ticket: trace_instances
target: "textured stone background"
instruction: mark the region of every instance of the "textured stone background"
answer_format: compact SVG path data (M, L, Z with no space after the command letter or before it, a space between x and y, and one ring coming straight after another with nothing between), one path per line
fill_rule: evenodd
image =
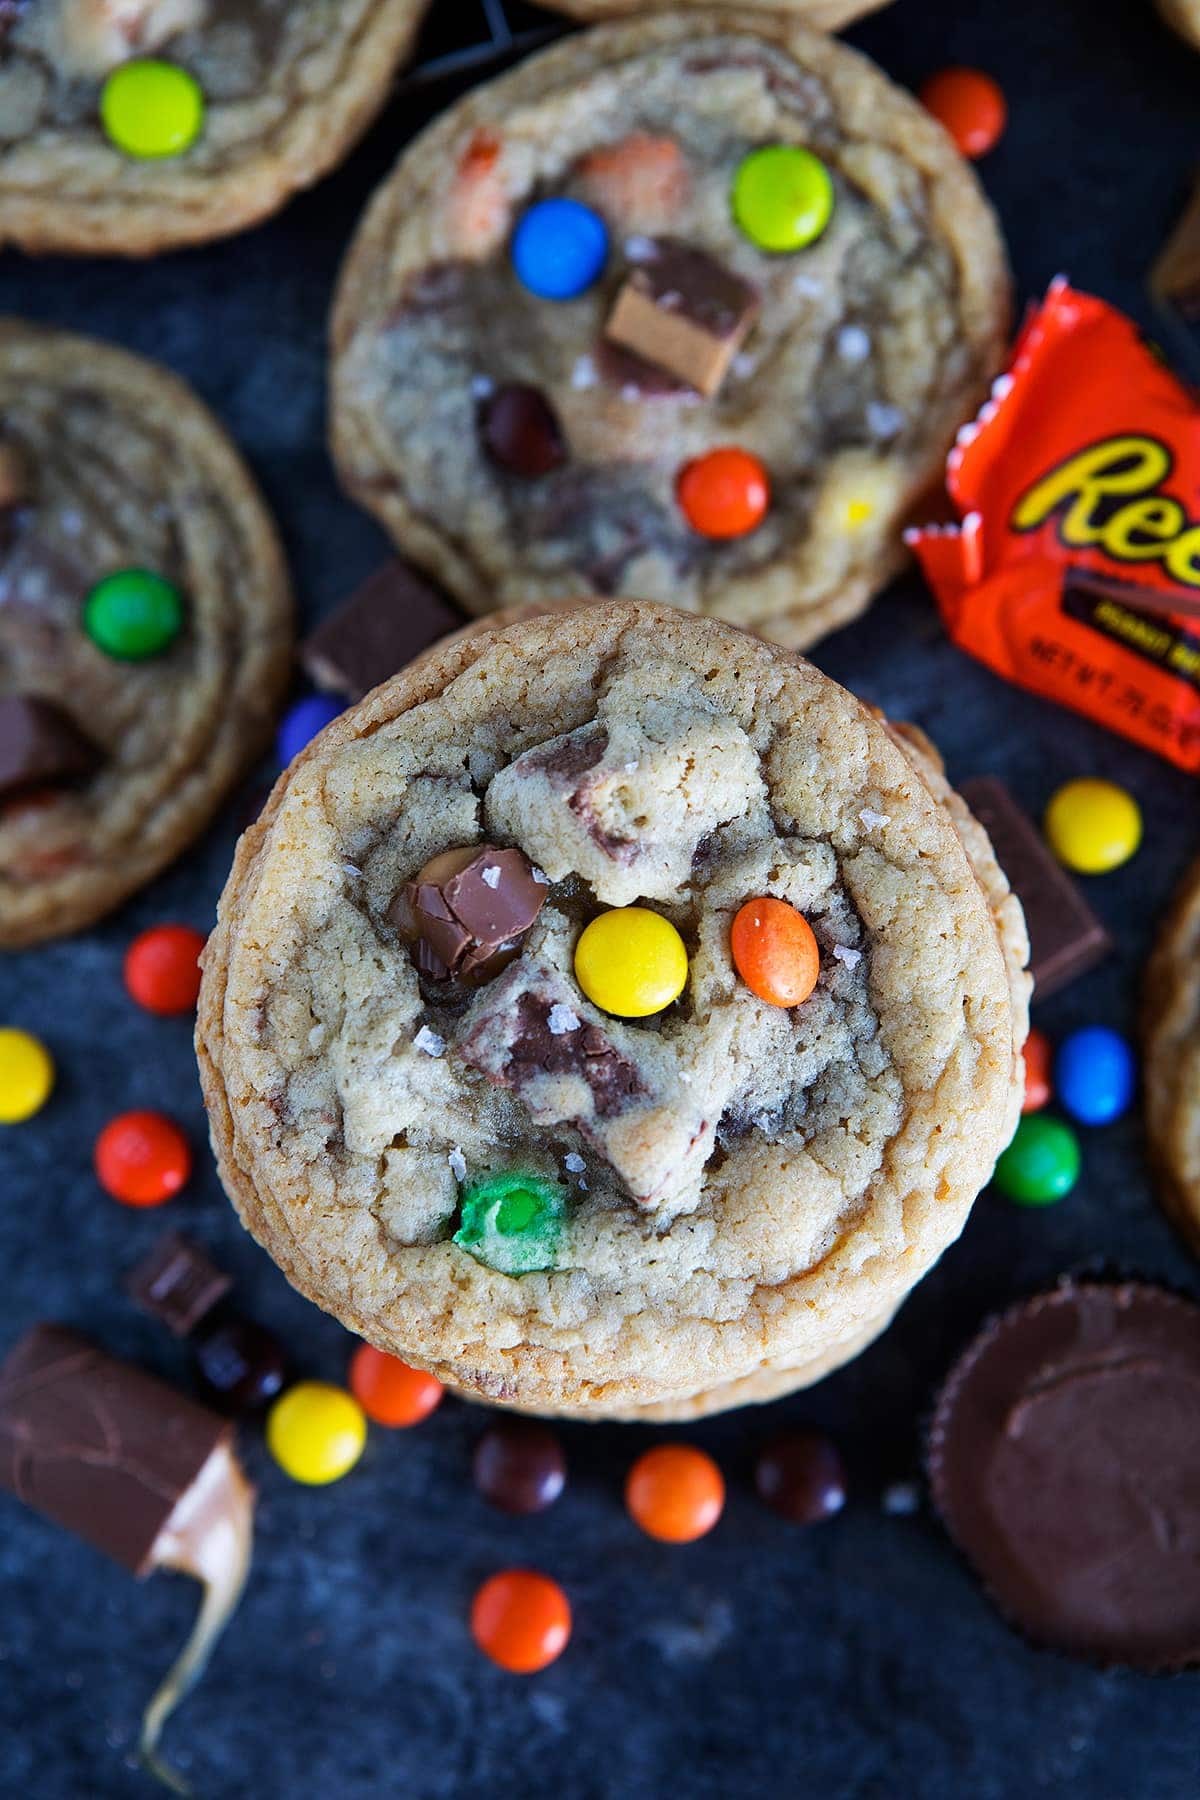
M930 1517L886 1515L882 1489L917 1472L919 1428L933 1385L983 1314L1061 1273L1103 1260L1200 1291L1200 1273L1155 1210L1137 1120L1086 1136L1083 1181L1058 1209L1022 1212L985 1193L963 1238L873 1351L811 1393L695 1431L726 1467L731 1501L714 1535L690 1549L658 1547L635 1532L620 1507L622 1473L651 1436L633 1427L569 1429L570 1485L542 1521L506 1522L472 1493L468 1458L483 1415L450 1402L420 1431L373 1435L362 1465L343 1485L315 1492L288 1485L248 1429L244 1451L262 1490L255 1569L242 1609L203 1686L169 1733L169 1749L203 1795L228 1800L522 1795L522 1800L812 1794L858 1800L992 1800L1048 1794L1103 1800L1191 1800L1200 1788L1200 1674L1167 1681L1095 1672L1026 1648L992 1614ZM324 320L332 282L355 217L404 140L450 87L399 95L349 166L262 231L145 267L0 260L2 308L96 332L163 360L192 379L247 450L282 521L306 617L331 606L385 549L376 528L339 496L322 446ZM1184 197L1200 113L1200 64L1139 0L1011 0L1001 6L901 0L850 35L906 84L951 61L977 62L1002 78L1013 106L1010 133L982 170L1008 231L1022 300L1062 269L1151 325L1141 277ZM168 1108L203 1142L188 1024L140 1015L122 992L119 959L134 930L168 917L208 926L239 823L233 803L220 824L166 877L97 932L0 965L0 1017L42 1032L59 1058L60 1086L41 1118L0 1138L0 1256L4 1346L39 1316L62 1317L163 1372L187 1379L181 1348L126 1304L117 1279L167 1221L118 1209L99 1192L89 1167L92 1138L111 1114L136 1104ZM1121 946L1100 972L1039 1009L1052 1035L1093 1018L1130 1028L1153 923L1196 841L1196 785L1140 752L1003 685L946 645L919 581L909 579L817 653L822 667L939 740L955 777L1000 770L1035 810L1063 778L1096 771L1128 783L1146 808L1147 845L1133 865L1091 887ZM183 1636L195 1603L191 1584L161 1576L142 1588L7 1499L0 1501L0 1793L26 1800L110 1800L154 1791L130 1762L139 1708ZM564 1581L577 1612L575 1641L555 1668L527 1682L494 1671L470 1647L464 1621L470 1594L484 1574L512 1562L537 1564ZM284 1334L302 1372L339 1379L351 1344L341 1329L299 1300L234 1223L206 1157L169 1219L201 1236L237 1274L244 1306ZM841 1519L807 1536L775 1520L752 1496L748 1467L763 1435L789 1422L818 1422L843 1442L854 1492ZM435 0L440 42L473 4Z

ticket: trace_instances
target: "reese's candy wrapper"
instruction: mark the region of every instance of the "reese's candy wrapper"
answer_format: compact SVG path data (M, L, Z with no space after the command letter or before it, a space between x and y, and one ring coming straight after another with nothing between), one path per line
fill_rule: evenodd
M961 522L915 527L906 534L930 583L952 640L1005 678L1096 720L1192 772L1200 773L1200 407L1123 314L1058 279L1020 333L1011 362L976 421L964 428L947 462L947 487Z

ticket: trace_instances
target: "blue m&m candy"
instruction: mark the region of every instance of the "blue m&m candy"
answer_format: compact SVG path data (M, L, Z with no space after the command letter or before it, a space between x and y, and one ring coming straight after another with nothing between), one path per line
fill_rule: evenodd
M280 763L286 767L306 746L310 741L344 710L342 703L329 694L311 694L297 701L284 716L277 737L277 753Z
M535 203L523 215L515 229L511 249L513 268L522 284L541 299L568 301L582 294L598 280L607 262L609 243L608 229L600 215L580 202L565 198L552 198Z
M1129 1043L1118 1033L1105 1026L1090 1026L1078 1030L1065 1039L1058 1050L1055 1065L1055 1086L1060 1105L1078 1122L1088 1125L1102 1125L1114 1121L1127 1111L1133 1099L1136 1077L1135 1057Z

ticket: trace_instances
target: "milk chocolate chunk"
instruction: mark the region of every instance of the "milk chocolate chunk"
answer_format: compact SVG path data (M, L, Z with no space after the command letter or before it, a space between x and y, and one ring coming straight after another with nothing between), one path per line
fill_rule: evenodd
M987 1325L951 1373L939 1398L929 1437L929 1471L933 1498L947 1528L1004 1615L1029 1639L1101 1663L1167 1671L1200 1661L1200 1308L1148 1283L1067 1284L1016 1307Z
M410 946L418 970L432 980L477 987L491 979L516 957L546 898L547 885L535 879L532 866L521 851L485 845L460 848L435 857L399 893L389 909L389 919Z
M671 239L655 241L630 270L605 325L605 339L674 376L708 398L718 392L734 358L757 318L761 303L756 289L703 251Z
M90 777L104 759L101 751L79 729L67 713L48 699L18 694L0 695L0 801L37 787L66 785Z
M572 1026L554 1016L564 1011L547 996L528 992L521 994L513 1014L511 1038L495 1079L519 1093L540 1076L579 1075L588 1086L597 1118L612 1119L647 1091L634 1064L620 1053L598 1026L576 1019ZM464 1059L471 1060L471 1050L464 1049Z
M137 1305L159 1319L176 1337L185 1338L215 1308L232 1287L232 1279L214 1264L204 1249L179 1232L167 1232L126 1278L126 1290Z
M1039 832L999 778L981 777L960 784L960 795L989 835L998 860L1024 910L1031 944L1030 967L1037 997L1043 999L1088 971L1114 948L1112 939L1070 876L1055 859Z
M567 460L566 441L558 418L544 394L534 386L515 384L500 387L484 400L480 408L479 427L483 447L494 464L524 479L536 479L562 466Z
M355 701L404 667L430 645L462 625L462 617L440 591L411 566L394 558L366 580L330 615L321 621L300 647L303 668L316 686Z
M135 1367L111 1357L78 1333L58 1325L40 1324L23 1336L0 1368L0 1483L33 1509L80 1536L141 1578L163 1566L193 1575L205 1591L192 1635L143 1714L139 1751L150 1770L181 1792L180 1780L158 1759L157 1744L165 1721L201 1673L244 1588L252 1549L254 1493L237 1463L229 1422Z

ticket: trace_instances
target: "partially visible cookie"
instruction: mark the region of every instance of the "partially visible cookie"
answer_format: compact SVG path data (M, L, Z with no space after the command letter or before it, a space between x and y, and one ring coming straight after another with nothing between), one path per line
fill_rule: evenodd
M1200 0L1156 0L1161 15L1170 26L1194 47L1200 48Z
M1162 1200L1174 1222L1200 1253L1200 864L1198 860L1189 870L1162 927L1146 974L1143 1016L1145 1105L1150 1149Z
M14 948L80 928L107 912L161 870L205 826L227 789L264 745L290 670L290 592L280 545L253 478L219 425L185 385L165 370L112 346L15 321L0 322L0 948Z
M748 10L758 9L794 16L812 28L832 32L887 4L890 0L747 0ZM543 0L553 9L579 19L590 21L602 20L639 12L667 10L663 0ZM706 0L675 0L675 5L704 4Z
M474 612L570 593L603 597L627 593L719 617L800 648L859 613L904 559L899 530L907 510L940 472L956 430L974 411L1002 357L1010 298L1005 256L993 215L975 177L930 115L855 51L778 13L716 7L628 19L573 36L453 106L407 149L371 204L342 273L333 322L333 450L346 487L379 517L399 544Z
M428 0L159 0L5 0L0 6L0 241L36 251L143 255L232 234L267 216L342 160L384 102L396 68L414 39ZM139 147L132 153L115 140L105 121Z

